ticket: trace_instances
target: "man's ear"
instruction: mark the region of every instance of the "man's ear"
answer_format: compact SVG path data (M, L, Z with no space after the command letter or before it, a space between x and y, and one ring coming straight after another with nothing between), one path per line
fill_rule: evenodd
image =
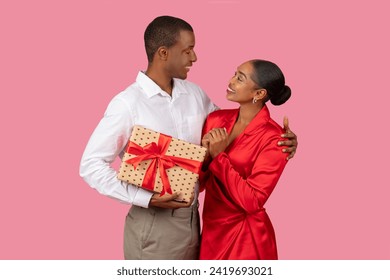
M161 48L160 46L156 52L156 56L157 54L158 59L165 61L167 60L168 54L168 48L164 47L166 46L161 46Z

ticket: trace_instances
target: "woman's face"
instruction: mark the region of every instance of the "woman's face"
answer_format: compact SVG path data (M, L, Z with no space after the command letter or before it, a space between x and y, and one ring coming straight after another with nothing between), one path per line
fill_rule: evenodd
M251 103L258 87L255 83L251 78L252 73L253 69L251 62L245 62L238 67L234 75L230 80L228 87L226 91L227 93L226 98L230 101L237 102L241 104L247 103Z

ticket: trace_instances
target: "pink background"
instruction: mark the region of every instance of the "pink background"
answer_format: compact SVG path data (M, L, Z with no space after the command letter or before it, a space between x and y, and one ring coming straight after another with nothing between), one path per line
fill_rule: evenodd
M112 97L134 81L137 71L147 68L142 34L147 24L156 16L166 14L182 17L191 23L196 33L198 61L191 70L189 79L201 85L216 104L227 109L237 106L224 100L226 84L239 63L254 58L264 58L276 62L282 69L293 92L292 100L280 107L270 107L273 118L281 124L284 115L289 116L291 127L299 136L299 151L288 165L266 207L276 229L280 259L390 259L389 190L388 180L390 151L388 145L389 57L389 22L387 1L181 1L2 1L0 5L1 50L0 55L1 130L0 259L121 259L123 225L128 206L103 196L87 186L78 174L79 161L88 139Z

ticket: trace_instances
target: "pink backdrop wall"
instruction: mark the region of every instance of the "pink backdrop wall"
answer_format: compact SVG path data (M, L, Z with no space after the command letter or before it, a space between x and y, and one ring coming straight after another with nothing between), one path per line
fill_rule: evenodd
M292 128L299 136L299 152L288 165L266 207L275 227L281 259L390 259L389 190L388 180L390 151L388 146L389 94L388 76L389 72L388 1L102 1L38 1L1 1L0 8L1 49L0 56L1 130L0 259L122 259L122 228L128 207L101 195L87 186L78 174L79 161L87 141L111 98L134 81L137 71L147 68L143 45L143 32L147 24L157 15L168 14L184 18L192 24L196 32L198 61L191 70L189 79L201 85L215 102L222 107L236 107L224 100L227 81L241 62L256 57L272 60L282 68L294 95L285 106L270 108L274 119L281 123L284 114L289 116Z

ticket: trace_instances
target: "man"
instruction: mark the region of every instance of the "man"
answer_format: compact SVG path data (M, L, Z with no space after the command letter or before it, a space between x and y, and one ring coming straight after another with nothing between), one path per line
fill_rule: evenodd
M175 201L179 193L162 196L120 181L116 177L116 171L109 166L118 155L122 155L134 125L139 125L196 144L200 143L203 123L207 115L217 109L200 87L186 80L188 71L197 59L194 49L195 39L192 27L182 19L166 16L162 16L153 20L146 29L144 36L148 65L146 72L139 72L135 83L112 99L102 119L91 136L83 155L80 166L80 174L89 185L103 194L132 205L125 222L124 243L124 251L125 259L197 259L199 251L199 220L197 195L188 203ZM296 137L291 131L287 131L288 145L287 151L293 157L297 144Z

